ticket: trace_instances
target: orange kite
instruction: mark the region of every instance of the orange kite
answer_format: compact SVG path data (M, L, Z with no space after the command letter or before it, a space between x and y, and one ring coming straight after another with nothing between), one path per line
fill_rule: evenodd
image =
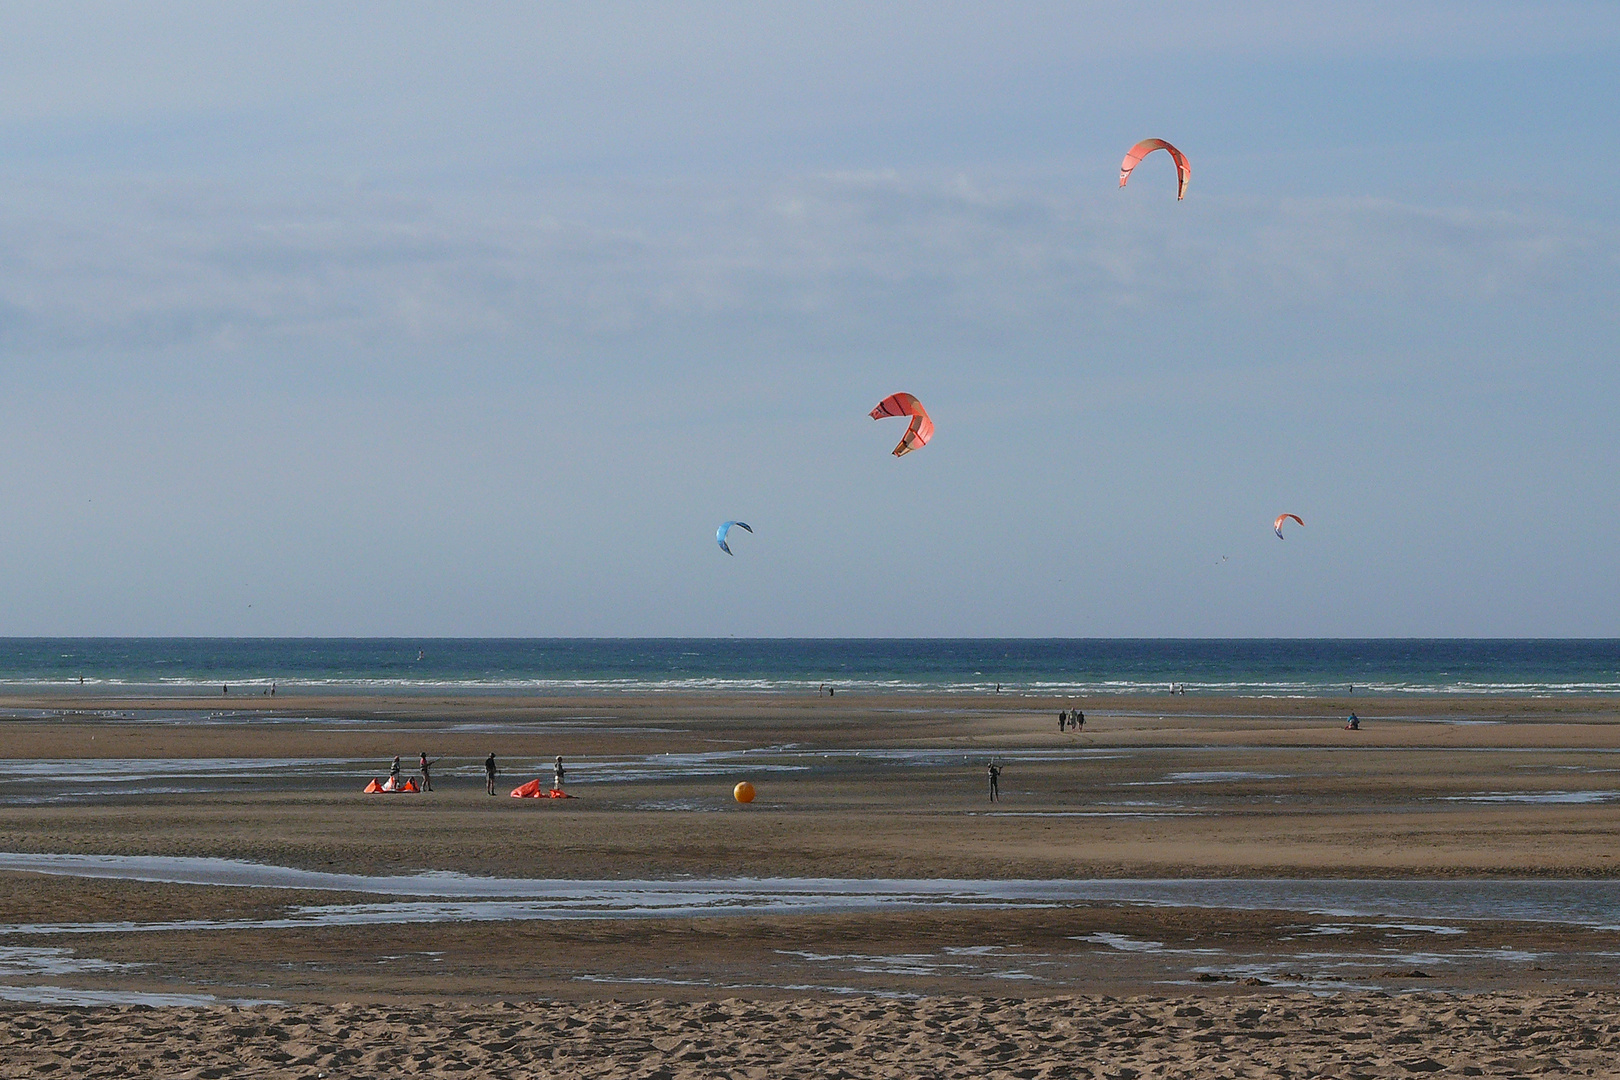
M898 416L910 416L912 420L906 432L892 452L894 456L902 456L928 443L934 432L934 427L928 414L920 402L909 393L897 393L886 398L875 407L869 415L874 419Z
M1190 176L1190 166L1184 154L1171 144L1161 139L1145 139L1133 146L1124 157L1121 165L1119 183L1120 188L1125 187L1129 176L1138 163L1151 152L1161 149L1166 150L1175 162L1178 180L1178 201L1184 198Z

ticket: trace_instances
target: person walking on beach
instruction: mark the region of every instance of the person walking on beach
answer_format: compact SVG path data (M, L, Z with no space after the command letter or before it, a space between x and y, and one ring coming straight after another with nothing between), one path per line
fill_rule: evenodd
M987 765L988 776L989 798L992 802L999 801L999 788L998 784L1001 769L992 761Z
M492 796L496 794L495 787L495 782L497 774L497 768L495 755L491 752L484 762L484 767L486 775L487 787L488 794Z
M558 755L555 760L554 767L554 781L552 786L552 790L562 790L565 773L562 756Z
M420 753L419 762L419 767L423 780L423 787L424 791L432 791L430 772L430 767L437 759L430 761L424 751Z
M1080 710L1075 710L1071 715L1071 724L1077 730L1082 730L1085 722L1084 712Z
M1062 732L1066 729L1067 717L1067 713L1063 711L1059 711L1058 718L1059 731Z

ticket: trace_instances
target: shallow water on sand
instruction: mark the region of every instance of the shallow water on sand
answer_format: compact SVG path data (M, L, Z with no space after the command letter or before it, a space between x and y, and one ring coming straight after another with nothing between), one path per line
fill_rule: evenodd
M331 873L218 858L0 853L0 870L178 884L316 890L414 898L392 902L300 907L283 919L227 924L233 926L297 926L502 919L583 919L821 913L982 906L1054 906L1093 903L1301 912L1334 917L1383 918L1436 925L1451 921L1500 920L1620 929L1620 880L1299 880L1295 879L1031 880L772 878L627 880L489 878L444 872L389 876ZM67 932L64 926L0 926L0 934ZM143 925L142 929L200 929L214 923L190 921ZM136 929L132 924L116 923L105 928Z
M0 805L65 803L134 796L236 793L255 789L357 791L370 779L387 775L386 760L350 758L107 758L33 759L9 762L0 767ZM1204 756L1223 765L1238 753L1249 757L1294 754L1291 748L1223 747L1174 747L1015 749L993 754L1002 766L1124 762L1143 778L1102 782L1094 789L1098 802L1072 810L1042 810L1079 816L1144 816L1207 811L1210 799L1221 799L1233 785L1294 780L1293 772L1236 768L1185 769L1188 759ZM802 774L857 765L880 769L958 771L983 769L985 754L942 749L872 748L853 750L811 750L789 745L703 752L587 755L568 759L568 785L574 787L675 782L744 776ZM1620 801L1620 791L1606 790L1477 791L1409 804L1448 802L1578 804ZM550 758L502 758L502 770L509 777L551 776ZM436 768L435 778L483 784L482 763L466 762ZM644 810L712 810L710 803L665 799L639 804ZM1524 766L1525 774L1552 771L1565 775L1609 770L1537 762ZM1132 799L1129 793L1173 787L1184 789L1178 798ZM1454 754L1526 753L1522 749L1468 748L1451 750Z
M1040 909L1059 925L1077 909L1095 906L1201 908L1299 913L1267 942L1231 940L1225 933L1194 939L1106 929L1032 947L1009 943L894 948L777 947L773 963L720 967L675 964L661 973L614 961L565 977L628 985L909 995L937 986L1041 987L1041 992L1096 985L1099 978L1143 978L1162 985L1261 984L1328 993L1350 989L1457 990L1544 964L1578 968L1575 978L1600 984L1620 973L1619 957L1592 951L1591 929L1620 929L1620 881L1155 880L707 879L639 880L559 880L475 877L453 873L376 876L332 873L214 858L0 853L0 871L192 885L357 893L353 903L293 904L268 916L234 919L16 923L0 926L0 1000L66 1005L118 1004L185 1005L236 1001L207 993L229 984L237 994L277 992L270 984L217 982L214 975L83 957L72 951L115 936L554 920L716 919L727 917ZM1552 943L1552 952L1502 943L1502 921L1549 928L1533 939Z

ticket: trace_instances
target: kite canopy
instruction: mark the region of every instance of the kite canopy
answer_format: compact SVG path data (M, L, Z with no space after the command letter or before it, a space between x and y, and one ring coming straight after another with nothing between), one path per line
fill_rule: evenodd
M1274 523L1274 531L1279 539L1284 539L1284 535L1282 529L1283 522L1288 519L1291 519L1303 527L1303 521L1296 515L1289 513L1285 513L1278 516Z
M1133 146L1126 154L1121 165L1119 184L1121 188L1125 187L1129 176L1138 163L1146 156L1156 150L1162 149L1167 151L1176 164L1178 183L1178 200L1184 199L1190 176L1190 165L1186 157L1175 147L1162 139L1145 139Z
M869 415L874 419L898 416L912 416L908 429L892 452L894 456L901 456L927 444L935 430L931 420L921 403L909 393L896 393L883 400Z
M511 792L511 796L515 798L573 798L557 788L543 788L539 779L534 779L520 786Z
M726 521L719 526L716 533L716 540L719 547L729 555L733 554L727 543L727 535L733 526L739 527L750 533L754 532L747 523L736 521Z

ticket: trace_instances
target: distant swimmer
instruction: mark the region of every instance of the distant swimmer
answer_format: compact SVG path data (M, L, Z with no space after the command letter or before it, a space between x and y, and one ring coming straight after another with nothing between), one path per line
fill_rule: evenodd
M418 655L416 659L418 661L422 661L424 657L424 651L420 649Z

